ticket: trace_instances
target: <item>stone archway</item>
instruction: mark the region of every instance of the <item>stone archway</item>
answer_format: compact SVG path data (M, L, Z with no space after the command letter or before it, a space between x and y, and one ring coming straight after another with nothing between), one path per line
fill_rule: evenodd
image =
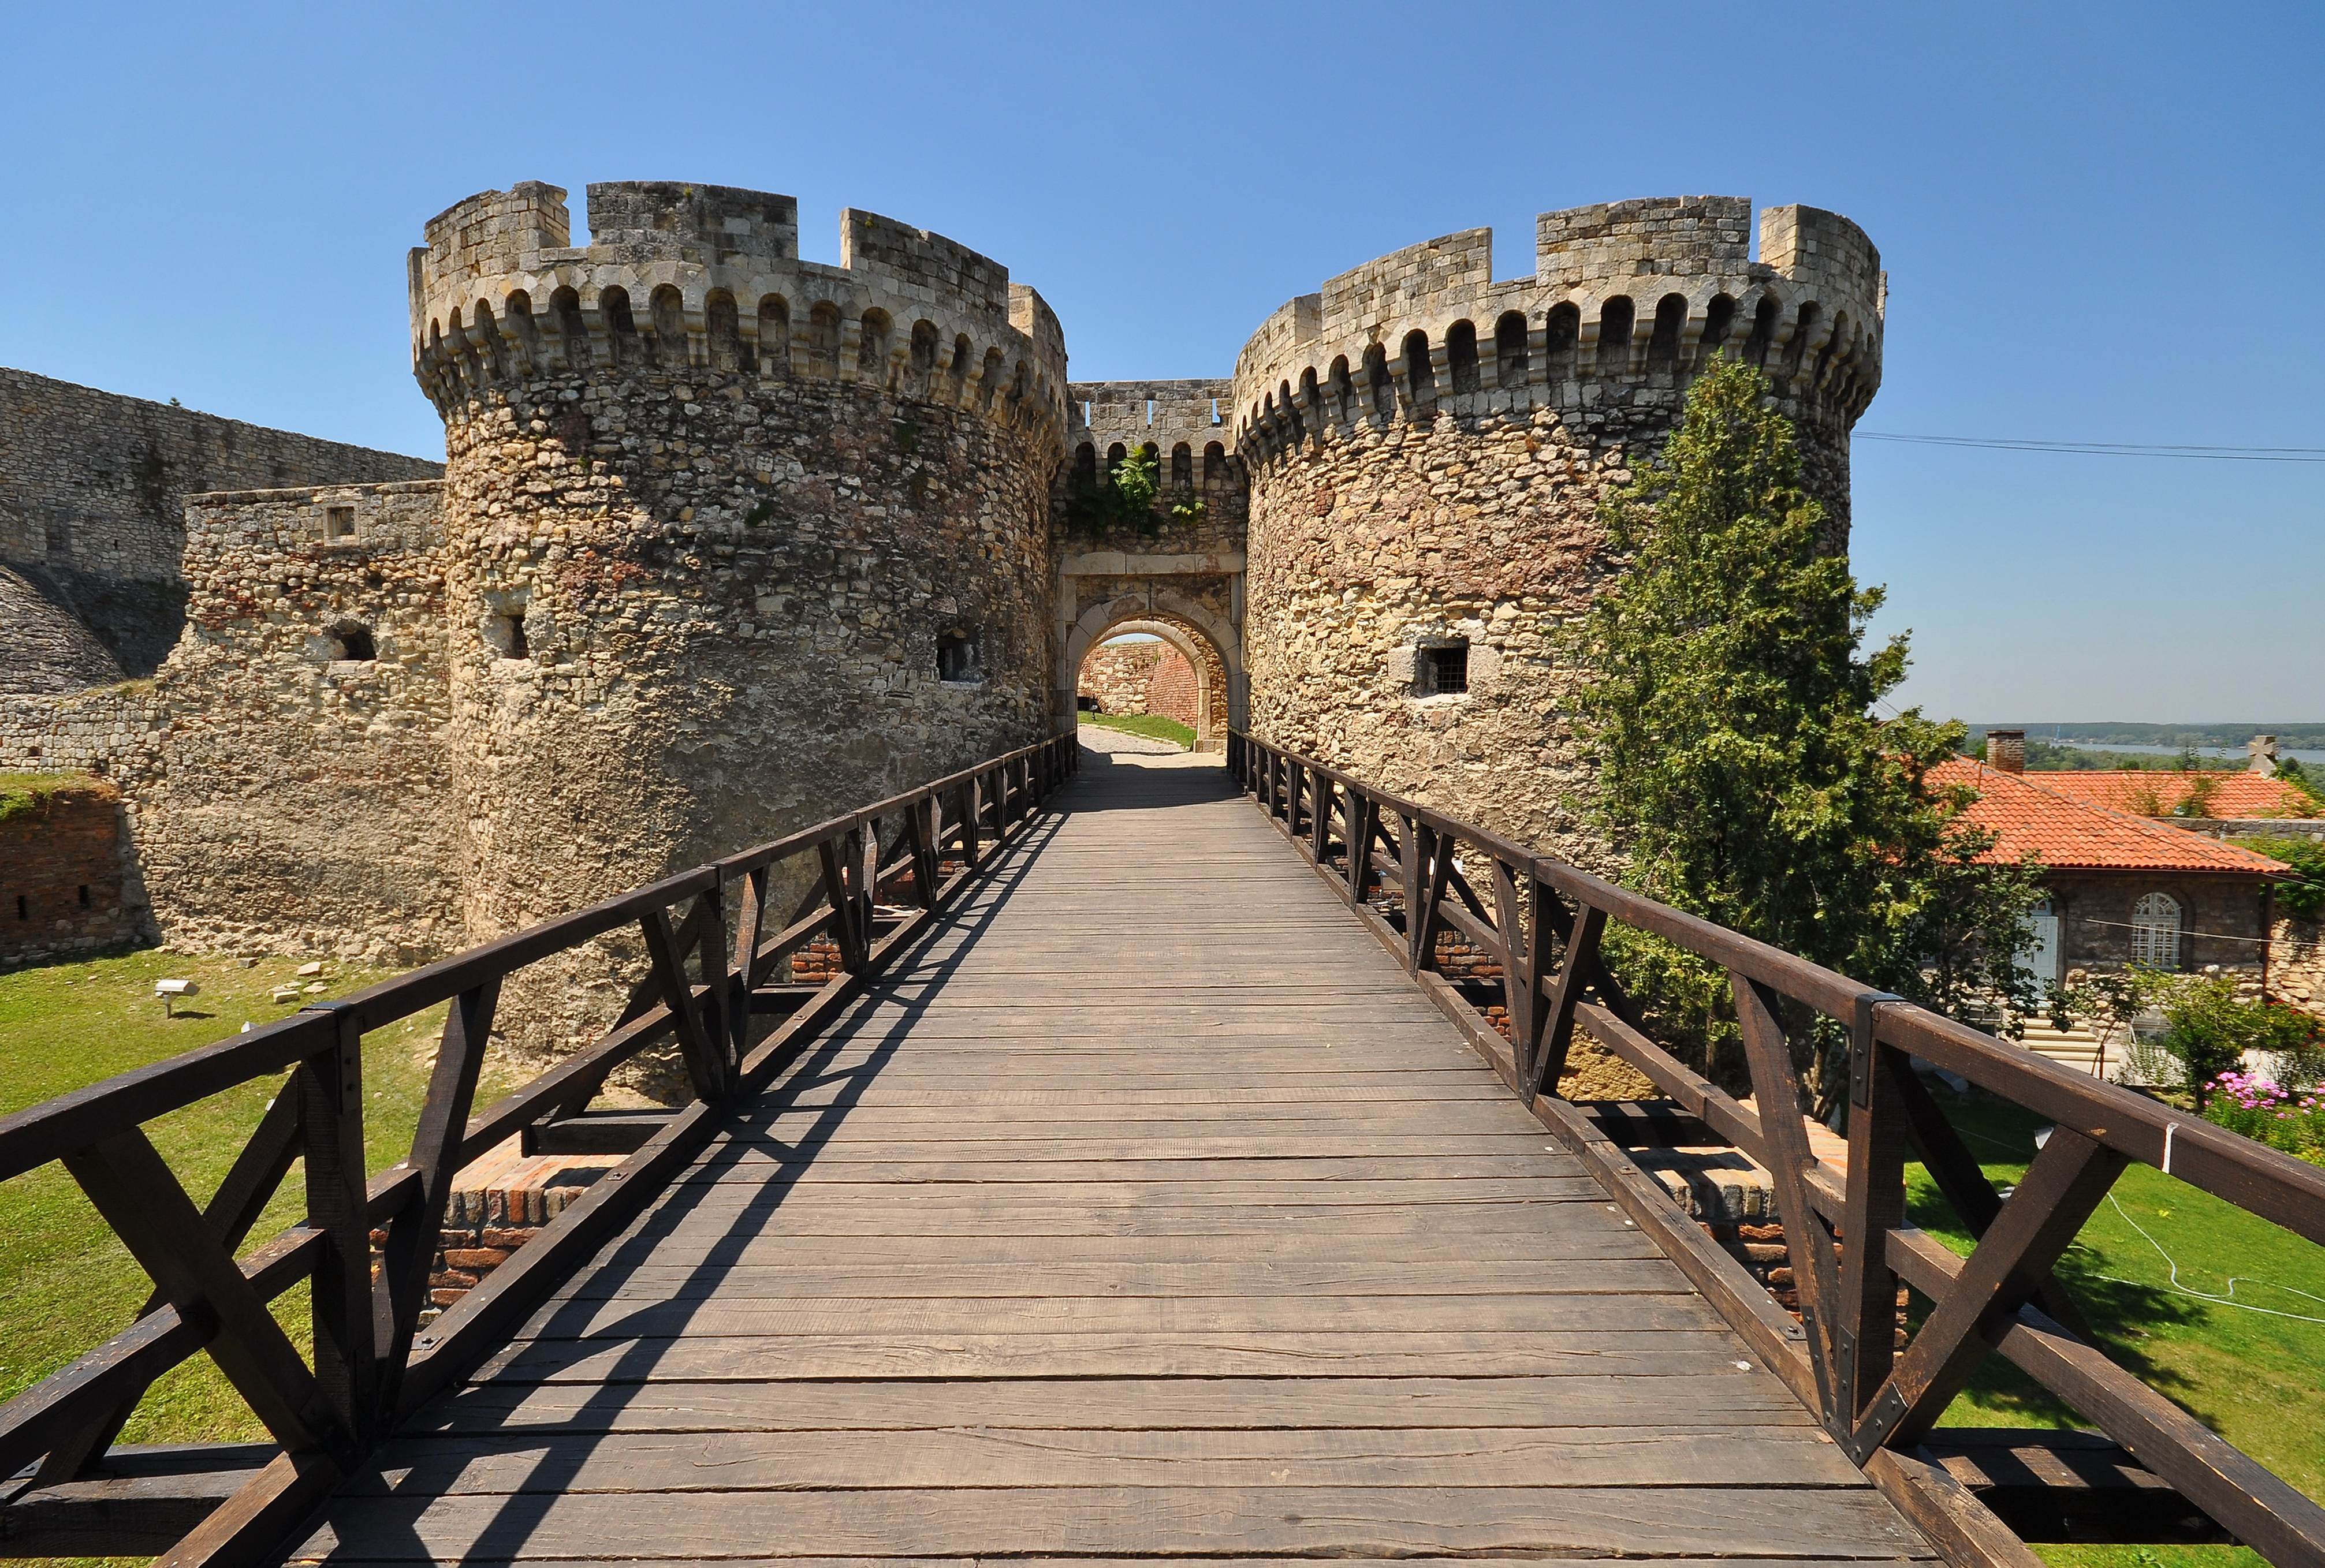
M1088 644L1084 664L1109 642L1126 635L1144 633L1180 653L1192 669L1197 687L1193 712L1196 752L1222 751L1224 745L1212 743L1223 736L1227 724L1224 659L1201 634L1182 623L1164 619L1141 618L1125 621L1107 628Z
M1242 665L1239 639L1200 604L1162 587L1152 587L1087 608L1071 625L1062 641L1058 676L1058 709L1062 724L1075 724L1075 697L1081 665L1090 651L1110 638L1136 631L1155 636L1178 650L1194 668L1201 688L1196 751L1224 752L1227 727L1239 727L1246 721L1247 687Z

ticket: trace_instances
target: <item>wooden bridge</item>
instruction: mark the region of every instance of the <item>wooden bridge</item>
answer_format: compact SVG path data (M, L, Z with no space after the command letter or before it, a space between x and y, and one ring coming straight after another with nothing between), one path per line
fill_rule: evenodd
M2050 1265L2126 1159L2147 1158L2316 1240L2325 1222L2325 1175L1245 739L1229 758L1082 758L1069 736L210 1048L0 1121L0 1177L61 1158L157 1282L152 1310L124 1334L0 1409L1 1531L12 1554L164 1553L171 1563L709 1560L823 1564L971 1559L1595 1558L2034 1562L1928 1438L1936 1416L1986 1353L2010 1356L2104 1426L2046 1486L2231 1531L2281 1563L2325 1562L2320 1509L2092 1350ZM1660 932L1730 968L1762 1107L1795 1093L1778 1016L1789 999L1848 1021L1860 1057L1848 1168L1817 1163L1799 1122L1728 1098L1649 1041L1596 949L1609 918ZM1804 1312L1797 1323L1677 1208L1598 1118L1543 1093L1578 1024L1650 1074L1693 1123L1750 1151L1774 1173ZM481 1113L468 1104L502 976L627 926L640 930L655 979L604 1044ZM451 1173L514 1133L542 1148L613 1150L624 1162L478 1289L423 1329L419 1311ZM368 1179L338 1151L359 1147L361 1035L449 998L454 1007L412 1158ZM202 1217L135 1128L177 1104L289 1065L293 1082ZM125 1411L159 1370L207 1347L279 1440L253 1449L111 1449ZM2005 1204L1916 1087L1910 1051L2043 1110L2059 1130ZM698 1097L664 1116L588 1111L607 1071L651 1042L676 1038ZM1927 1161L1982 1242L1965 1261L1904 1225L1901 1174L1908 1151ZM296 1154L304 1154L310 1221L236 1261L245 1231ZM314 1279L317 1354L302 1361L263 1305L298 1279ZM812 856L821 893L775 929L780 867ZM1939 1303L1904 1353L1891 1348L1898 1278ZM794 983L784 961L818 938L841 950L838 979ZM1445 929L1499 973L1483 982L1436 972ZM1878 1260L1841 1243L1885 1235Z

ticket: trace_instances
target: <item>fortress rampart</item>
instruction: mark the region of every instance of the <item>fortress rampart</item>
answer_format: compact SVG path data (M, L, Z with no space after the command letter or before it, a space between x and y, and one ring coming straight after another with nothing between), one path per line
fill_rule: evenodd
M1594 206L1541 216L1533 277L1495 282L1490 230L1471 230L1399 251L1334 278L1274 313L1239 355L1235 387L1237 448L1251 469L1250 556L1245 630L1257 733L1584 864L1607 864L1607 851L1574 809L1589 788L1565 714L1574 673L1561 667L1558 636L1613 572L1598 513L1601 496L1659 448L1680 415L1689 382L1718 352L1736 355L1765 373L1775 406L1796 421L1808 486L1827 504L1832 549L1847 549L1848 430L1878 388L1885 283L1871 243L1848 218L1806 208L1769 208L1760 217L1760 262L1749 260L1749 202L1740 198L1686 197Z
M1064 412L1065 360L1062 329L1038 292L1009 281L1006 268L946 238L853 208L842 212L839 267L799 260L793 198L721 187L645 181L590 186L593 244L572 248L564 191L536 181L469 198L428 223L428 245L411 253L411 296L415 377L449 422L461 420L475 392L551 374L710 372L772 383L818 380L877 390L1060 438Z
M185 611L183 502L192 493L329 482L354 484L431 478L441 473L440 464L261 427L13 370L0 370L0 693L65 692L153 674L179 636Z
M1052 489L1052 502L1061 541L1059 724L1071 724L1083 657L1107 636L1130 629L1151 632L1177 646L1198 678L1194 704L1200 747L1223 750L1227 728L1243 723L1245 709L1240 632L1249 493L1243 466L1234 451L1231 382L1192 379L1147 382L1075 383L1069 387L1066 462ZM1155 462L1159 499L1144 527L1088 527L1084 502L1098 489L1102 475L1142 451ZM1198 515L1183 515L1188 502L1201 503Z
M328 952L384 963L412 962L459 946L459 879L447 787L443 545L437 482L197 494L185 503L187 631L153 680L54 698L0 698L0 770L84 769L119 786L136 851L124 895L146 932L188 948L240 952Z
M1613 573L1598 506L1671 431L1692 377L1720 351L1764 369L1846 548L1848 429L1879 384L1884 282L1874 247L1847 218L1799 207L1752 214L1740 198L1667 198L1542 215L1532 277L1496 281L1487 230L1452 235L1352 269L1272 314L1243 349L1235 379L1069 383L1060 323L1004 266L946 238L851 208L841 216L841 265L801 262L792 198L722 187L633 181L588 189L589 244L575 246L563 190L536 182L471 197L431 221L409 266L413 374L446 423L446 466L338 447L9 374L0 431L0 768L90 770L118 784L132 844L113 916L187 946L416 961L766 838L1071 724L1082 658L1116 632L1146 631L1182 654L1202 743L1239 724L1586 864L1607 857L1577 813L1590 787L1566 717L1574 679L1559 639ZM518 1046L552 1052L625 1006L638 956L616 940L513 981L497 1024ZM118 623L60 607L58 549L108 584L177 596ZM1151 447L1162 494L1143 520L1087 504L1108 467ZM152 680L122 681L132 644L160 661ZM8 670L35 669L47 693L6 689Z
M1037 739L1050 726L1054 573L1048 498L1063 454L1063 337L1047 306L998 263L949 240L859 210L842 214L840 267L798 260L795 204L788 196L652 181L591 186L592 244L570 246L562 191L535 183L468 198L431 222L411 266L415 376L446 418L449 743L468 931L482 939ZM504 1000L502 1028L546 1047L604 1023L626 1000L606 966L574 955L570 973L531 974Z

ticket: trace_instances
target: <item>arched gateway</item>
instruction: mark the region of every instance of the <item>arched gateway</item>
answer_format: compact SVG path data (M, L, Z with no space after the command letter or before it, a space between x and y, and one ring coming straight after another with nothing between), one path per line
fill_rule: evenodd
M1057 588L1054 715L1061 727L1074 724L1079 673L1089 652L1110 637L1135 632L1154 635L1179 650L1195 668L1200 690L1197 750L1224 751L1227 729L1246 724L1248 691L1242 642L1246 490L1224 424L1231 383L1190 382L1070 384L1066 455L1054 495L1063 537ZM1086 526L1076 504L1123 456L1152 447L1160 490L1150 527Z

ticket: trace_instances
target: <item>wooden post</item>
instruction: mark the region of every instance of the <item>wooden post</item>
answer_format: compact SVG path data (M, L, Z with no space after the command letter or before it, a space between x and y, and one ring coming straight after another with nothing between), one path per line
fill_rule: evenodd
M384 1312L375 1312L370 1258L363 1125L361 1037L353 1016L334 1008L335 1044L304 1061L298 1071L308 1221L323 1231L326 1240L313 1276L311 1306L316 1381L338 1419L359 1447L367 1446L378 1429L378 1374Z
M500 981L496 975L454 999L444 1025L428 1092L414 1135L409 1162L419 1176L419 1190L408 1207L390 1220L381 1273L389 1303L391 1329L381 1370L375 1409L382 1431L394 1416L420 1313L430 1300L428 1285L441 1231L496 1004Z
M1876 1009L1896 998L1870 995L1858 999L1852 1026L1861 1048L1852 1050L1846 1206L1835 1334L1836 1404L1840 1415L1852 1427L1864 1414L1864 1406L1889 1374L1894 1357L1896 1277L1886 1266L1886 1236L1906 1218L1904 1167L1908 1139L1898 1076L1911 1072L1904 1056L1874 1040Z

